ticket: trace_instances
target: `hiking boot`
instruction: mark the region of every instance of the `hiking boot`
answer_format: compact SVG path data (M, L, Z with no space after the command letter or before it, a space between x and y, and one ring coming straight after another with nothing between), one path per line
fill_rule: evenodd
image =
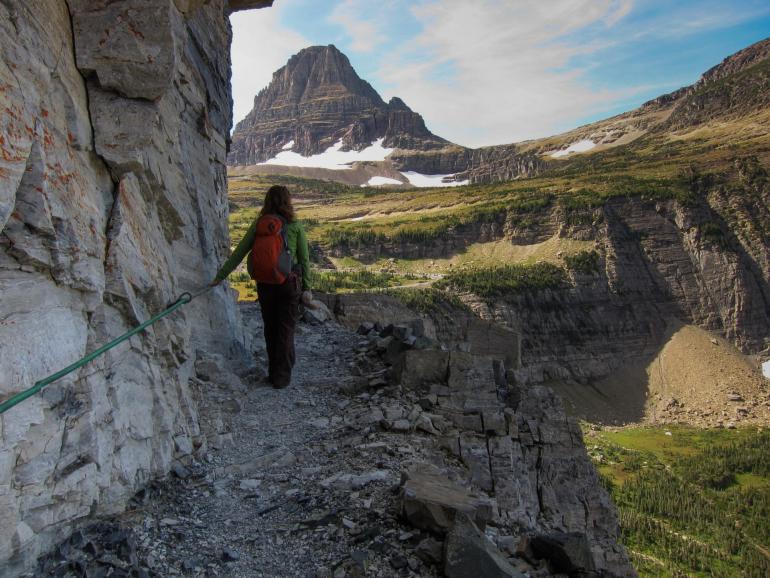
M252 381L251 384L252 388L272 387L272 382L267 377L263 377Z

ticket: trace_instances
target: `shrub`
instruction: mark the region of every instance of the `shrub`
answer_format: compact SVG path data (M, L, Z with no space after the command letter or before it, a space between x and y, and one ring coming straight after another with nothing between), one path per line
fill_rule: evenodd
M354 271L341 271L315 272L313 276L313 288L321 292L331 293L335 293L341 290L362 290L391 287L398 284L403 280L399 277L390 273L377 273L362 269Z
M558 288L566 284L566 275L564 269L550 263L538 263L533 265L506 265L480 269L473 269L451 273L436 284L437 288L450 287L457 290L472 292L486 299L500 298L527 291L533 291Z
M701 227L701 232L705 241L715 245L724 246L726 242L723 231L717 223L711 222L706 222Z
M572 271L589 275L598 273L600 268L600 256L596 251L593 250L589 251L582 251L576 254L565 256L564 260L567 268Z
M366 228L358 228L354 229L348 228L337 228L329 230L326 234L326 242L332 246L348 246L371 245L384 242L387 238L382 234L375 231L368 227Z
M431 288L413 288L391 289L384 290L383 293L387 294L396 298L409 308L419 312L428 314L436 311L440 309L442 305L446 305L452 308L467 310L468 308L458 297L440 289Z
M251 279L247 272L243 271L237 271L230 274L228 278L229 282L246 283L251 282Z

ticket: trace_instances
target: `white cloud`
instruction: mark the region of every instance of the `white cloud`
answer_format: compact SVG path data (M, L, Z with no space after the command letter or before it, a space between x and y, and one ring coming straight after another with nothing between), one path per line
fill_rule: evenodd
M230 19L233 30L232 54L232 85L234 105L234 124L243 119L253 107L254 98L260 90L268 85L274 71L285 65L289 57L311 44L300 34L281 25L280 20L280 2L270 9L241 11L233 14Z
M615 8L614 12L609 13L604 20L608 26L613 26L630 13L633 7L633 0L622 0Z
M363 17L360 11L361 5L360 1L350 0L344 0L335 6L329 18L330 21L339 25L343 28L351 40L351 49L355 51L370 52L387 40L386 36L382 33L376 23Z
M434 0L411 9L424 28L421 34L384 59L378 76L411 107L424 115L430 129L437 134L464 145L477 146L510 142L552 134L566 123L607 106L621 95L615 92L595 89L581 81L581 70L568 67L575 56L592 53L607 45L595 42L569 43L563 37L593 25L611 27L631 11L630 0L521 0L514 3L504 0L481 0L471 3L464 0ZM438 70L451 70L451 76L434 74Z

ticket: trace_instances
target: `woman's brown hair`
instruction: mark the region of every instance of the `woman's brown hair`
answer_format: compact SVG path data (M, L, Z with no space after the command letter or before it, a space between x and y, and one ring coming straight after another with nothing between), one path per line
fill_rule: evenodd
M275 214L282 216L288 223L292 223L295 219L295 213L288 187L281 185L273 185L268 189L260 215Z

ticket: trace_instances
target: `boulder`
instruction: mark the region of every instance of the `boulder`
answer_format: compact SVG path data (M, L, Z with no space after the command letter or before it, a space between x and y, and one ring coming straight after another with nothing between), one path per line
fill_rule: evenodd
M551 568L554 572L570 574L590 572L594 570L593 558L588 540L585 534L572 532L574 533L555 532L547 535L536 535L530 541L530 546L535 558L548 560Z
M477 525L483 529L492 517L493 509L491 501L472 493L468 490L451 482L437 471L431 468L417 467L405 474L401 491L401 513L413 526L437 533L442 534L450 530L458 513L467 515Z
M370 322L367 321L360 324L356 332L360 335L368 335L374 328L374 323Z
M393 335L392 335L382 340L383 341L387 341L387 345L384 351L383 358L388 364L395 365L398 361L404 351L409 349L410 345Z
M246 390L242 379L226 367L233 364L219 354L210 354L198 350L195 365L196 374L199 379L217 384L221 388L237 392Z
M458 514L456 524L447 536L444 555L444 575L448 578L506 578L523 577L524 575L511 565L504 556L486 537L466 515Z
M437 565L441 563L443 556L443 543L432 537L428 537L420 542L415 549L415 555L427 564Z
M450 355L448 384L450 388L459 389L474 389L478 387L487 387L496 383L493 359L489 357L479 356L467 352L453 351Z
M446 383L450 353L442 350L425 350L408 350L402 353L395 366L395 374L399 382L406 388L414 388L433 383Z
M469 468L471 481L475 486L487 491L494 491L494 483L490 469L490 458L487 443L487 438L482 435L471 432L462 432L460 435L460 453L462 461Z
M312 303L312 307L305 307L302 314L303 321L312 325L317 325L322 324L333 319L334 317L332 313L326 305L321 301L315 299Z

